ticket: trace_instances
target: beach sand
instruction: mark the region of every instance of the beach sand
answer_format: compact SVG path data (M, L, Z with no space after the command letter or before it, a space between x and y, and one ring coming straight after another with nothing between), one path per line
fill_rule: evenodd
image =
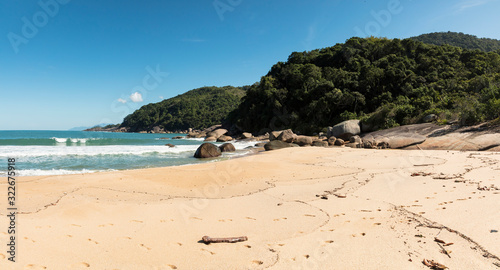
M423 259L433 260L452 269L500 269L500 232L500 209L500 173L500 152L417 151L306 147L283 149L226 161L184 166L77 175L28 177L17 177L17 251L15 264L7 260L7 198L0 200L0 243L0 269L431 269L422 263ZM212 237L248 236L248 241L236 243L218 243L207 245L199 241L205 235ZM7 194L7 181L1 181L0 189ZM445 243L435 242L435 236ZM492 185L488 190L477 189Z

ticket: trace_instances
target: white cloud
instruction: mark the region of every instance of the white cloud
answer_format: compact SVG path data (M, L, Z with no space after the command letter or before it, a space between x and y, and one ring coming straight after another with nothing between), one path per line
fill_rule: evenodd
M134 103L143 102L143 100L142 95L138 92L134 92L136 93L131 94L130 98Z
M125 104L127 101L124 99L120 98L119 97L118 102Z

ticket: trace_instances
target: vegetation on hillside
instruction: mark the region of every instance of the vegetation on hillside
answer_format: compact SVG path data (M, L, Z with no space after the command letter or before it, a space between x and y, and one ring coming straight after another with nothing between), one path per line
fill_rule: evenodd
M500 112L500 57L499 53L464 49L448 45L439 46L426 44L412 39L391 39L373 38L350 38L346 43L307 52L295 52L290 55L287 62L279 62L272 67L269 73L249 89L241 104L231 115L231 120L239 125L242 129L255 132L263 129L290 128L303 133L310 133L320 131L343 120L358 118L375 128L387 128L399 125L417 123L425 116L432 113L438 115L441 122L459 119L462 124L471 124L498 117Z
M202 128L221 123L225 120L230 111L236 109L245 93L246 87L237 87L227 86L225 87L204 87L192 90L172 98L164 100L158 103L153 103L143 106L125 118L121 126L130 128L130 131L146 131L151 130L155 125L170 131L183 130L190 128Z
M472 50L476 49L487 52L500 50L500 40L485 38L479 38L475 36L462 33L450 32L438 32L434 33L424 34L416 37L412 37L412 39L423 42L428 44L439 45L445 45L445 44Z

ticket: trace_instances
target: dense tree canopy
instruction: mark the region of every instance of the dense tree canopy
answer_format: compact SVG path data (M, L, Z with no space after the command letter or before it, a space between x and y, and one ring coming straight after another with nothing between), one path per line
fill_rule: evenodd
M230 111L234 110L239 104L241 99L245 94L246 87L237 87L228 86L224 87L205 87L189 91L181 95L156 103L149 104L142 107L126 117L120 127L128 127L132 131L144 131L151 130L155 125L170 131L183 130L190 128L202 128L221 123L225 120Z
M500 57L498 53L464 49L448 45L439 46L426 44L412 39L391 39L373 38L350 38L346 43L307 52L295 52L290 55L287 62L279 62L272 67L269 73L249 89L238 109L232 113L231 119L244 130L257 131L264 129L292 128L303 133L317 132L327 127L346 119L359 118L376 128L383 128L419 122L426 115L433 113L438 115L442 122L460 119L464 125L498 117L500 110Z
M450 32L438 32L434 33L424 34L416 37L412 37L412 39L423 42L428 44L441 45L446 44L463 48L468 49L476 49L487 52L500 50L500 40L491 39L487 38L478 38L475 36L462 33Z

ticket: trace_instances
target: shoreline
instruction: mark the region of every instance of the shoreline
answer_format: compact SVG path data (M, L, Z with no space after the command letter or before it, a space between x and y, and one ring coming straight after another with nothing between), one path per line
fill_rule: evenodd
M500 235L489 231L500 228L498 190L479 190L479 186L500 187L500 152L419 151L397 150L386 151L365 149L305 147L275 150L222 161L183 166L153 168L78 175L20 177L18 181L19 223L18 241L19 261L13 264L7 260L5 252L0 250L0 269L17 269L30 266L51 269L105 269L228 269L289 269L300 268L429 269L422 264L423 259L434 260L450 268L497 269ZM204 234L213 237L228 237L247 236L249 241L206 245L199 242ZM450 252L451 259L442 252L434 237L453 244L444 248ZM6 201L0 203L0 222L6 223Z

